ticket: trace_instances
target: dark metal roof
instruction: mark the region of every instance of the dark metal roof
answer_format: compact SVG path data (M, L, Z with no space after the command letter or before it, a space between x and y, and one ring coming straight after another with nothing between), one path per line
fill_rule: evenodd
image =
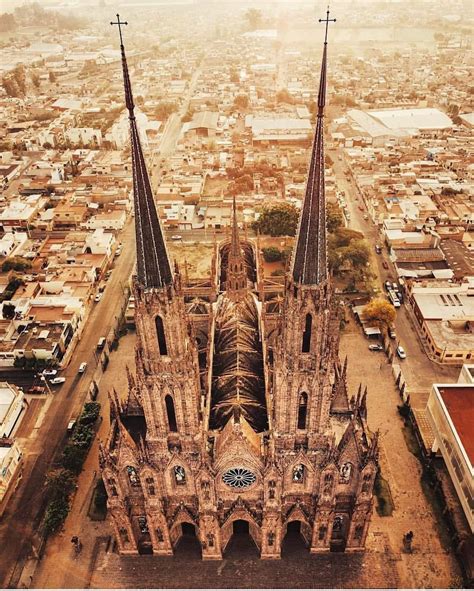
M135 219L137 259L137 271L138 281L144 288L162 288L172 283L172 274L168 254L154 200L138 132L136 120L134 113L134 104L127 63L123 43L121 47L126 106L129 112L133 174L133 184Z
M296 244L294 253L292 275L296 282L307 285L317 285L328 279L326 232L326 218L324 164L324 144L323 140L326 85L327 42L325 42L323 53L318 100L318 109L317 120L305 196L301 213Z
M224 294L219 297L216 316L212 383L211 428L223 428L231 416L237 411L242 414L256 432L261 432L268 428L263 365L263 358L256 305L252 295L249 293L238 301L233 301Z

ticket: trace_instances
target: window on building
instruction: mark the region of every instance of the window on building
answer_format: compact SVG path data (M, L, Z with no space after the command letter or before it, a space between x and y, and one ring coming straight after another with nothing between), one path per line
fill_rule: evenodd
M173 399L169 394L165 398L165 402L167 414L168 424L171 432L176 432L178 431L174 404Z
M306 353L310 352L311 341L312 319L312 315L308 313L305 320L305 328L303 333L302 342L302 353Z
M354 536L354 537L356 540L360 540L362 538L363 530L363 526L361 525L357 525L355 529Z
M326 526L322 526L319 528L318 535L318 539L321 541L325 539L326 537L327 532L327 528Z
M160 355L167 355L167 347L165 334L163 320L158 314L155 319L156 330L159 349Z
M306 392L302 392L299 399L298 414L298 418L297 429L306 429L307 413L308 396Z
M147 489L148 493L150 496L154 496L156 494L155 489L154 479L151 477L147 477L146 480Z

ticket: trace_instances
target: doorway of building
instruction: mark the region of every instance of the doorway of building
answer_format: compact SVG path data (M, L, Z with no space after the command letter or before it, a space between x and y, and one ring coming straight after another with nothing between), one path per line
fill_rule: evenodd
M302 534L302 525L301 521L292 521L287 524L287 529L282 545L282 555L289 556L300 554L307 551L307 544Z
M174 553L183 556L190 557L201 556L201 547L194 524L186 522L182 522L181 525L181 534Z
M226 548L225 553L226 556L232 555L232 557L244 558L257 557L259 556L258 549L250 533L249 522L244 520L235 520L232 525L232 536Z

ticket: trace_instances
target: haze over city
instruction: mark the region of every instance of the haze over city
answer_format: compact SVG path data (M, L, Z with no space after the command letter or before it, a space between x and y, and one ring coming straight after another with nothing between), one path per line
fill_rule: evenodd
M4 588L472 588L474 547L474 270L472 3L460 0L446 4L437 0L332 2L159 0L9 1L0 14L0 579Z

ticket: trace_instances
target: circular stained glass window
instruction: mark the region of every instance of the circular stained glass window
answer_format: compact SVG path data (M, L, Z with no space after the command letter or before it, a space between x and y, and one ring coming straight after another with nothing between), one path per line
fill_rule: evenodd
M255 482L256 476L250 470L243 468L232 468L223 473L223 479L224 483L231 487L241 489L246 488Z

